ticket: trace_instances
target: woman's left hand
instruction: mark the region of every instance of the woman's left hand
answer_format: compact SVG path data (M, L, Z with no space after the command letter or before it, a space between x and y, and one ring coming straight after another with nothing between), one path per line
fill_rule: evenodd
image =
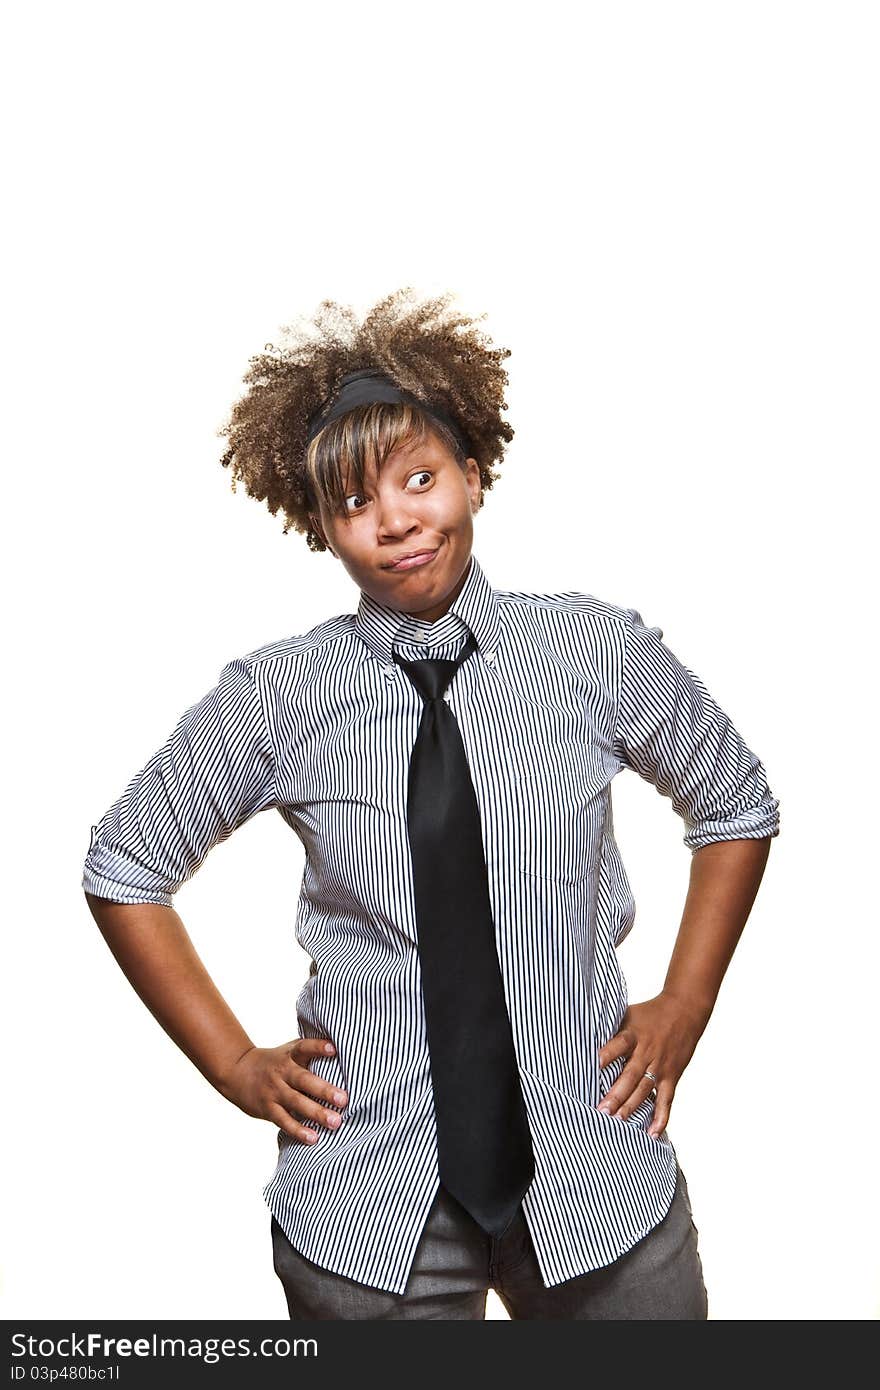
M659 995L647 1001L629 1006L625 1012L619 1031L599 1050L599 1063L603 1067L623 1055L629 1058L616 1081L598 1104L599 1109L620 1119L626 1119L656 1086L657 1095L649 1135L657 1138L666 1127L676 1086L691 1058L709 1017L662 991ZM656 1083L644 1074L649 1069L657 1079Z

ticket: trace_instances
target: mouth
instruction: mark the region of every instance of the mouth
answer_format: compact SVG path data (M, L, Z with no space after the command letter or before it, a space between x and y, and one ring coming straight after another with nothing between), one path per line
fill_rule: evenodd
M423 550L406 555L394 563L384 566L389 570L395 572L421 567L431 562L437 553L439 547L431 550Z

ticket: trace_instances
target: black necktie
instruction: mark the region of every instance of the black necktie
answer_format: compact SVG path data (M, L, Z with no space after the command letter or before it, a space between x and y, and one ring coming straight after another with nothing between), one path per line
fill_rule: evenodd
M487 1233L499 1237L505 1232L534 1176L534 1158L497 951L478 805L458 724L442 696L459 666L477 646L472 634L456 659L405 660L391 653L425 700L409 766L407 820L412 859L419 952L437 1131L440 1181Z

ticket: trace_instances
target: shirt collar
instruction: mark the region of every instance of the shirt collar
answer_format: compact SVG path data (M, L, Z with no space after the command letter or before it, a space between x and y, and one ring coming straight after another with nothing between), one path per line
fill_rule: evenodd
M492 664L499 643L501 627L498 600L475 556L472 552L468 572L460 593L444 616L429 624L412 619L410 614L378 602L363 590L354 622L355 631L365 644L372 656L386 666L392 664L392 646L395 641L411 641L413 631L423 632L432 642L441 642L460 633L462 624L474 635L480 655Z

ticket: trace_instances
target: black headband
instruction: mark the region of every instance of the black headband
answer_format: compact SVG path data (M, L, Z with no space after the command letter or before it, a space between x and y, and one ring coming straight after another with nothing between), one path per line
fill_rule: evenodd
M419 407L445 425L457 440L466 458L472 455L472 449L464 432L442 406L434 402L426 401L399 387L379 369L366 368L351 372L344 376L331 402L327 400L310 416L306 445L332 420L358 406L378 401L393 403L408 403Z

